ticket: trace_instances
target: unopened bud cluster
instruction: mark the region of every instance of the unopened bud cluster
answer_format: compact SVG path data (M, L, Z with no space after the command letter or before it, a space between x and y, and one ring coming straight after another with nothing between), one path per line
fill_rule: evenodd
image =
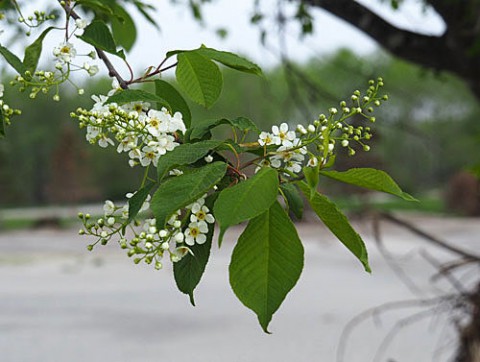
M358 144L365 151L369 151L370 147L367 143L372 137L371 128L365 125L355 126L348 122L354 117L360 117L370 123L376 122L375 117L371 115L375 107L379 107L383 101L389 100L387 96L379 94L379 90L384 84L380 77L377 81L369 80L369 87L364 95L359 90L354 91L349 101L340 101L340 109L333 107L329 109L327 114L322 114L306 127L300 124L293 132L287 123L272 127L272 132L260 132L258 143L265 148L265 157L258 166L257 171L262 165L285 170L287 174L292 175L300 173L307 154L309 155L306 165L314 168L319 164L325 164L335 153L338 145L348 150L348 154L352 156L356 153L353 145Z
M154 265L156 269L161 269L163 257L167 254L172 262L179 262L187 253L191 252L190 247L196 244L204 244L207 240L207 235L215 220L209 209L205 204L205 195L185 208L174 213L169 219L165 226L159 227L155 218L147 218L141 222L137 220L129 223L129 202L122 206L116 206L112 201L107 200L104 205L104 216L95 220L88 214L80 213L78 217L82 220L83 228L79 231L80 235L86 235L96 237L96 242L87 246L91 250L97 245L107 245L112 238L116 238L121 248L126 250L128 256L133 258L136 264L143 262ZM149 196L142 206L140 212L150 210ZM131 198L135 194L127 194L127 198Z
M21 110L12 108L3 100L4 92L4 85L0 83L0 112L4 121L0 120L0 122L4 122L0 126L3 126L3 124L7 126L11 125L11 118L14 116L19 115L21 114Z

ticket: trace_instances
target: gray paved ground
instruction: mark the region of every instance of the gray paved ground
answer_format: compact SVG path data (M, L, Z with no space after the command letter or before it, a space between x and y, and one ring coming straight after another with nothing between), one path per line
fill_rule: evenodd
M236 300L228 285L227 273L231 244L227 241L220 251L215 248L213 257L197 293L197 308L190 307L187 297L176 291L170 269L156 271L150 266L136 266L114 245L90 253L85 250L86 239L76 236L74 230L58 231L49 230L0 233L0 362L136 362L165 361L234 362L287 361L303 362L318 361L334 361L342 329L349 320L366 309L386 302L412 298L412 294L392 272L373 244L367 222L358 226L369 246L374 274L366 275L356 261L319 225L304 225L299 228L306 247L306 265L301 280L274 317L270 327L273 335L265 335L258 326L254 315ZM452 336L448 332L441 314L436 317L410 327L400 333L381 361L437 361L447 357L454 347ZM437 292L427 283L433 268L414 250L427 249L440 259L447 256L399 229L388 227L385 242L398 257L407 272L413 275L429 296ZM395 320L413 314L416 310L390 311L374 324L369 319L348 338L345 362L370 361ZM458 220L421 218L417 222L440 237L473 247L480 230L480 221L475 219ZM431 351L440 350L432 360ZM233 240L235 229L227 235Z

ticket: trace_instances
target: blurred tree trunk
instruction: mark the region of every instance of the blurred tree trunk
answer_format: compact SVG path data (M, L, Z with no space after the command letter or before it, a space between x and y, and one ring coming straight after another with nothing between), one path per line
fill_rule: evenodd
M308 5L321 8L346 21L371 37L385 49L397 57L437 71L448 71L454 73L466 82L475 96L480 102L480 0L424 0L425 5L432 7L437 14L442 18L446 26L445 32L439 36L430 36L401 29L391 24L365 6L352 0L299 0ZM401 1L396 2L401 6Z

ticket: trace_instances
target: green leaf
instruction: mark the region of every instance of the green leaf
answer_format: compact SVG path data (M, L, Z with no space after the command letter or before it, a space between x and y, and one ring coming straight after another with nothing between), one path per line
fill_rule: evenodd
M191 112L188 105L185 100L179 92L169 83L165 81L161 80L155 80L155 91L156 95L167 101L170 106L172 112L179 112L182 114L184 123L187 129L191 124Z
M5 125L3 111L4 110L0 109L0 139L3 139L5 136L6 135L5 130Z
M220 51L215 49L203 46L196 51L204 56L208 58L216 61L228 67L239 71L258 75L263 76L262 70L259 66L252 62L231 52Z
M343 172L333 171L320 171L320 174L339 181L373 190L384 192L394 195L409 201L417 201L414 197L402 191L392 178L388 174L383 171L371 168L354 168Z
M367 272L371 272L368 261L368 255L365 244L359 234L353 229L345 215L339 210L337 206L326 197L317 192L311 197L310 187L304 182L299 182L298 185L303 194L306 196L313 210L322 221L339 240L357 257L364 267Z
M232 187L226 189L221 192L214 206L214 215L220 227L219 244L221 244L224 234L228 227L232 226L253 218L268 210L276 199L279 184L277 171L267 167L262 169L251 178Z
M250 221L235 246L229 268L230 282L232 289L242 303L257 314L260 324L265 332L269 333L267 329L273 315L278 309L288 293L296 284L303 268L304 260L304 250L294 225L279 203L275 201L270 209Z
M169 103L164 99L156 95L149 92L137 89L124 89L126 90L121 90L109 97L105 104L113 103L122 104L141 101L146 102L157 103L171 111L171 107Z
M317 190L317 188L319 181L319 164L316 165L318 166L312 167L307 166L303 167L303 172L308 185L310 187L311 193L311 197L314 197L313 196Z
M299 220L301 220L303 216L304 203L302 198L297 188L293 184L289 183L282 183L280 187L287 200L288 205L290 210L295 216Z
M193 292L199 283L204 272L209 258L215 226L213 224L209 226L209 230L206 235L207 239L204 244L196 244L189 247L192 252L187 254L179 261L173 264L174 275L177 287L181 292L189 295L191 304L195 305ZM212 194L205 200L205 205L211 210L213 202L217 195L218 194Z
M128 219L125 224L127 225L134 220L143 205L155 183L151 182L144 187L136 192L130 199L128 203L129 207L128 214Z
M116 16L111 18L112 33L116 43L120 45L128 51L130 51L134 44L137 38L137 32L135 24L133 20L126 10L122 7L118 5L114 5L114 11Z
M20 75L24 75L25 73L28 69L18 57L6 48L0 45L0 53L5 59Z
M104 22L96 20L89 24L84 30L83 35L77 37L79 38L87 43L92 45L111 54L117 55L123 59L125 59L125 54L121 51L117 51L117 47L113 37L109 29Z
M159 158L157 166L158 180L161 181L171 169L177 166L192 164L220 145L221 141L201 141L203 142L181 144L172 150Z
M202 196L218 182L222 179L226 172L227 165L222 162L215 162L184 174L164 181L158 188L151 201L151 208L156 219L159 229L163 228L168 219L173 213L195 201Z
M89 8L96 11L97 12L101 12L106 14L107 15L114 15L114 13L111 7L104 4L99 0L77 0L75 3L76 6L80 5L84 7Z
M236 128L243 132L252 131L260 133L259 129L253 121L248 118L244 117L236 117L238 118L230 119L223 118L221 119L211 119L205 120L194 125L190 135L190 139L201 139L210 132L210 130L220 125L228 124L235 128Z
M45 37L54 27L49 27L43 31L37 39L25 49L25 53L23 63L28 70L33 74L37 68L39 59L41 55L43 41Z
M146 4L140 1L134 1L134 4L139 12L142 14L145 19L149 22L156 28L160 30L159 26L153 18L145 9L153 10L155 9L152 5Z
M178 64L176 68L176 75L179 85L191 99L209 109L216 101L220 95L223 85L223 80L222 75L217 65L206 57L194 52L187 52L178 54Z

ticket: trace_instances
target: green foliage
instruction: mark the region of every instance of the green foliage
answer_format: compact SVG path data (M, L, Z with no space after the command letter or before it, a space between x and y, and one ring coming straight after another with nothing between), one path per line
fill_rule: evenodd
M214 213L216 219L220 227L219 244L221 244L225 232L229 227L251 219L267 211L276 199L278 191L278 176L276 171L270 168L264 168L247 181L241 182L234 186L226 189L221 192L215 204Z
M167 82L162 80L155 80L155 94L159 97L167 102L171 111L174 112L179 112L182 114L185 125L188 129L190 126L192 117L191 112L187 103L180 93L174 88L174 86ZM165 104L160 103L156 106L159 108Z
M330 230L358 259L362 264L367 272L371 271L368 261L368 254L364 243L360 236L352 227L343 213L339 210L337 206L326 197L317 192L311 198L311 189L305 182L299 182L298 185L302 192L308 200L313 210L322 221Z
M184 293L189 295L191 304L195 306L194 297L194 290L198 285L204 272L209 259L214 232L215 228L210 228L207 234L207 241L203 244L196 244L191 247L191 252L185 255L181 260L174 264L174 268L173 268L176 284L179 290ZM206 205L211 208L217 195L214 194L206 199Z
M156 184L150 181L147 185L137 191L130 199L128 205L129 205L128 214L128 218L125 224L127 225L131 223L137 216L137 215L148 196L149 196L150 192L155 185Z
M157 189L152 199L151 205L152 211L156 219L159 228L163 228L170 217L173 213L198 199L222 179L225 174L227 165L221 162L216 162L191 171L177 177L165 180Z
M118 90L117 93L113 95L107 100L107 104L111 103L124 104L134 102L150 102L160 104L168 109L172 109L171 108L170 104L164 99L159 96L143 90L137 89Z
M213 140L207 140L202 142L182 144L159 159L157 166L158 180L160 181L167 175L168 171L175 167L192 164L200 159L219 146L221 142Z
M294 184L290 183L282 183L280 187L287 204L288 210L292 212L298 220L301 220L303 216L304 206L304 202L297 188Z
M113 37L115 39L115 43L121 45L125 50L130 51L136 41L137 37L137 32L135 24L133 20L127 11L122 7L118 5L113 6L113 11L117 16L112 17L111 21Z
M400 188L388 174L380 170L369 168L354 168L343 172L333 171L320 171L321 175L343 182L365 188L391 194L402 198L407 201L417 201L412 196L402 191Z
M28 69L18 57L6 48L0 45L0 53L5 59L20 75L24 75L25 73Z
M206 57L196 52L183 52L178 55L178 64L176 70L176 74L177 80L181 88L188 94L191 99L209 109L217 100L220 95L223 85L223 80L222 75L217 65Z
M108 53L119 56L120 58L125 59L125 54L121 51L117 51L117 46L113 37L109 29L104 22L100 21L94 21L85 28L83 35L77 37L85 42L94 46Z
M278 202L274 202L268 210L251 220L239 239L232 254L232 259L229 269L231 286L236 295L243 304L255 312L264 331L268 333L268 327L273 315L280 306L288 293L295 285L300 276L303 267L304 257L304 250L293 223Z
M32 73L36 70L38 63L42 50L43 45L43 41L46 36L50 31L54 29L53 27L49 27L44 30L36 40L25 49L25 53L23 63L26 68Z
M230 119L223 118L221 119L208 119L201 122L196 123L192 129L190 133L190 139L194 140L204 138L205 136L210 137L212 136L210 131L216 127L223 125L229 125L238 130L245 132L253 131L258 134L260 131L254 122L248 118L244 117L236 117L238 118Z

